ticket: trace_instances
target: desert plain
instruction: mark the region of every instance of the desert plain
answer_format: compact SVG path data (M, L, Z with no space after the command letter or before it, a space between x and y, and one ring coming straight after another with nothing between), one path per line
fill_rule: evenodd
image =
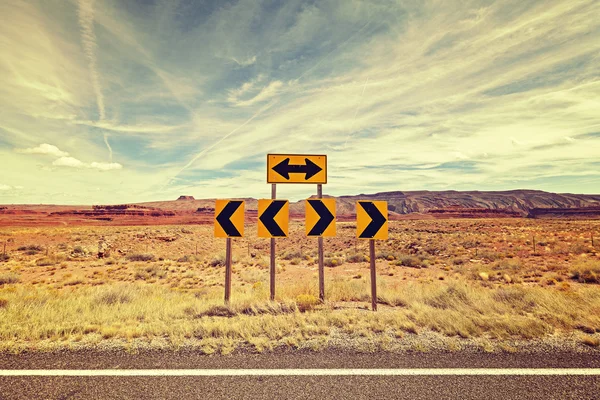
M225 239L214 238L209 202L204 214L195 220L159 217L139 225L118 224L97 215L80 222L26 212L3 215L0 231L0 350L12 352L75 349L123 349L134 352L145 349L194 349L204 353L260 352L290 349L314 350L344 348L361 351L428 350L523 351L534 348L565 348L591 352L600 345L600 243L600 220L509 218L412 218L390 220L388 241L377 242L378 312L370 311L370 292L368 242L356 239L356 225L350 216L337 221L337 237L325 239L325 302L318 299L317 239L306 237L303 219L292 215L289 238L277 239L276 300L269 301L269 239L257 238L255 217L248 212L245 238L233 239L233 279L231 304L223 304Z

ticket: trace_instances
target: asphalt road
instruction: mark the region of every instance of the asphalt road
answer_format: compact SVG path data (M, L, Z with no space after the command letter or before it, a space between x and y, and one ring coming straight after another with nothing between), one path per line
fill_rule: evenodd
M34 376L0 377L0 399L247 399L485 399L600 399L600 376L466 376L287 376L151 377L46 377ZM0 369L186 369L214 369L361 368L393 369L432 368L600 368L600 352L586 354L572 353L496 354L480 353L414 353L392 354L384 353L364 354L331 352L317 353L291 353L256 355L203 356L190 352L148 352L137 354L117 353L66 352L58 353L12 355L0 354Z

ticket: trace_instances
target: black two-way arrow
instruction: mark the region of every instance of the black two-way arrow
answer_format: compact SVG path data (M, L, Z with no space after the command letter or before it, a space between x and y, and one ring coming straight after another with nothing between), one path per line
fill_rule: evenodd
M329 210L321 200L308 199L308 202L319 216L320 218L319 220L310 231L307 236L322 236L325 231L331 223L335 218L333 214Z
M272 168L273 170L287 180L291 179L290 178L289 174L294 173L305 173L305 180L308 180L314 176L322 170L322 168L313 162L309 158L305 158L305 165L300 165L290 164L290 158L287 158Z
M360 205L369 216L372 220L369 224L359 236L359 238L373 238L378 232L385 223L386 219L384 216L372 202L359 202Z
M282 208L286 205L287 201L283 200L273 200L265 210L259 218L262 223L272 236L277 237L286 237L285 233L277 223L274 219Z
M217 221L221 226L226 234L231 237L241 237L242 235L230 219L240 206L242 205L243 201L229 201L216 218Z

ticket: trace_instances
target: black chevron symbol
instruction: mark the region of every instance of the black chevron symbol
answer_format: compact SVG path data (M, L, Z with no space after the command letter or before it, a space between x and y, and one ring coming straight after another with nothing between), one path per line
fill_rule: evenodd
M285 233L277 223L274 219L282 208L283 208L288 201L282 200L273 200L259 218L259 219L272 236L277 237L286 237Z
M287 158L272 168L276 172L288 181L290 178L289 173L301 173L305 174L305 180L308 180L314 176L322 170L322 168L313 162L309 158L305 158L305 165L298 165L290 164L290 158Z
M231 237L241 237L242 235L231 221L230 219L232 216L242 204L242 201L229 201L216 218L217 221L221 226L227 235Z
M379 231L386 221L386 219L378 209L373 202L359 202L360 205L364 210L370 217L372 221L369 224L359 236L359 238L373 238Z
M329 210L321 200L307 200L308 202L317 213L320 218L319 220L309 232L307 236L322 236L324 232L329 226L335 218L333 214Z

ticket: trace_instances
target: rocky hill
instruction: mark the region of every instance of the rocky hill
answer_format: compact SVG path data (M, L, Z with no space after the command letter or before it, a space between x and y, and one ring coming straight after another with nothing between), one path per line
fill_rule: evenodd
M405 191L385 192L373 194L363 194L337 197L337 215L350 215L355 213L355 201L360 200L384 200L388 202L388 207L391 215L421 214L439 217L444 215L457 214L459 208L461 214L479 214L489 216L528 216L532 209L571 209L593 207L600 207L600 195L559 194L535 190L513 190L511 191ZM195 212L200 208L214 208L214 199L199 199L184 201L168 201L144 203L138 203L142 206L184 212ZM290 211L294 214L303 214L305 207L303 200L290 204ZM252 198L243 198L246 202L246 210L257 210L257 200ZM496 210L493 213L483 210Z
M398 214L425 213L438 209L445 209L449 207L457 207L465 209L479 209L502 210L508 212L515 212L526 217L533 208L578 208L600 206L600 195L559 194L533 190L513 190L492 192L480 191L426 191L386 192L368 195L348 196L342 196L338 198L338 204L341 209L345 209L351 206L353 209L355 200L362 199L387 200L390 211Z

